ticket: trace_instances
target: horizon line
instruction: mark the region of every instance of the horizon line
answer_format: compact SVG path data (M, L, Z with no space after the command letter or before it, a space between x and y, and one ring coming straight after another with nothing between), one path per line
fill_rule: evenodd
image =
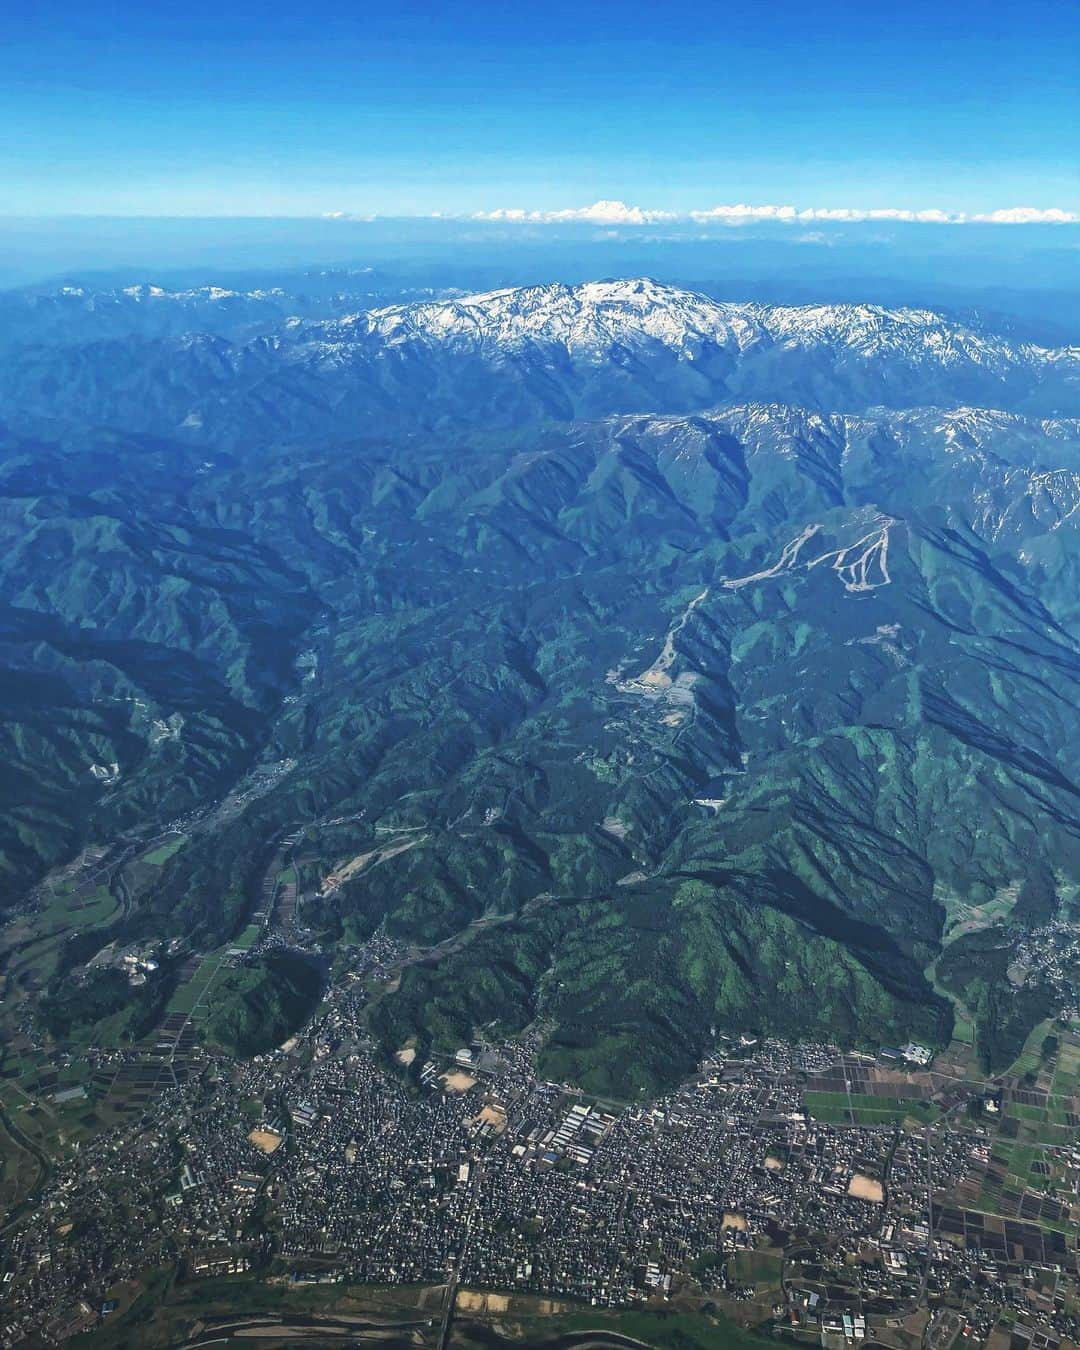
M357 224L387 223L530 226L543 225L594 225L634 227L687 224L698 226L738 227L750 224L776 224L780 226L866 224L965 225L1080 225L1080 212L1064 208L1017 205L984 211L948 211L941 208L857 207L798 207L787 205L740 203L677 211L632 206L618 199L598 199L589 206L553 209L510 207L454 212L378 212L335 209L287 212L115 211L82 211L0 212L0 221L154 220L299 221Z

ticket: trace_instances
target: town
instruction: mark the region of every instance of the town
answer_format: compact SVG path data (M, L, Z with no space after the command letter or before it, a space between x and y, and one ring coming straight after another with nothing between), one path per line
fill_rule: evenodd
M170 1266L189 1281L224 1278L295 1286L414 1286L431 1291L416 1343L448 1344L455 1320L484 1305L483 1292L545 1300L551 1308L687 1308L833 1350L868 1342L908 1350L920 1344L1052 1349L1080 1338L1077 1244L1080 1215L1080 1036L1063 1024L1031 1045L1009 1075L983 1081L956 1045L933 1056L925 1046L883 1047L878 1054L843 1053L834 1046L729 1038L676 1093L642 1105L595 1101L567 1085L540 1081L532 1068L539 1031L513 1043L479 1042L417 1065L408 1046L399 1053L400 1075L386 1068L364 1027L364 1005L402 956L395 942L378 934L357 950L347 975L332 984L315 1020L278 1050L242 1063L188 1044L182 1074L156 1069L141 1113L69 1149L0 1231L0 1345L52 1344L121 1316L148 1271ZM99 1069L115 1068L135 1051L99 1051ZM177 1048L165 1035L157 1051L161 1063L175 1065Z

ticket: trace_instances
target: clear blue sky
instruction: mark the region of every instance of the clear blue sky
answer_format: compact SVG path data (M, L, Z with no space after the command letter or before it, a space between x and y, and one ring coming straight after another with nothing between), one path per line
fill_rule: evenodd
M339 210L385 214L465 213L499 207L574 208L604 197L677 211L739 201L821 207L891 207L976 212L1021 204L1079 210L1080 7L1068 0L995 0L726 3L488 0L436 4L355 0L348 4L183 0L42 0L7 7L0 60L0 212L236 215L315 214Z

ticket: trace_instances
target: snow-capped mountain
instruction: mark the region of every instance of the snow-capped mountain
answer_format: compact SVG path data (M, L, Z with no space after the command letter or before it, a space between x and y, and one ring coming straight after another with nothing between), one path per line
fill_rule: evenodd
M423 341L507 352L531 343L562 348L571 355L607 354L616 343L634 347L655 342L693 361L705 343L742 354L773 346L810 351L820 349L842 350L864 358L891 356L945 366L968 363L1002 375L1019 365L1062 359L1080 361L1080 351L1056 352L1030 345L1014 345L994 334L978 332L928 310L860 305L781 306L714 301L703 295L645 278L501 290L456 300L382 308L325 328L325 341L347 343L371 336L393 346Z
M253 331L209 329L181 334L138 331L80 342L75 324L69 342L16 345L0 374L0 415L38 428L68 419L212 441L231 448L296 435L366 436L397 429L461 425L512 428L537 420L563 420L639 411L688 412L739 401L780 401L809 408L853 412L869 408L966 405L1046 415L1069 415L1080 405L1080 351L1023 344L928 311L863 305L787 306L719 302L687 290L643 279L530 287L364 310L343 319L278 318L279 297L200 297L194 305L255 304L266 318ZM191 295L149 295L124 297L132 307L153 314L163 305L192 306Z

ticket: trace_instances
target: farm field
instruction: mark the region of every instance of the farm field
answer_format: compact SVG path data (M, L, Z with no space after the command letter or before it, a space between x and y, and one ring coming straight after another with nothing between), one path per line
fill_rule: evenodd
M915 1098L895 1098L865 1093L852 1093L824 1091L806 1091L804 1099L808 1113L824 1123L870 1125L887 1125L911 1120L920 1126L932 1122L941 1113L931 1103Z
M179 983L166 1008L166 1018L171 1014L180 1013L191 1016L193 1020L199 1020L207 1016L208 1008L205 1002L205 995L219 972L227 952L227 948L222 947L200 957L191 959L181 971Z
M143 855L141 861L152 866L160 867L184 847L188 841L187 836L181 835L173 839Z

